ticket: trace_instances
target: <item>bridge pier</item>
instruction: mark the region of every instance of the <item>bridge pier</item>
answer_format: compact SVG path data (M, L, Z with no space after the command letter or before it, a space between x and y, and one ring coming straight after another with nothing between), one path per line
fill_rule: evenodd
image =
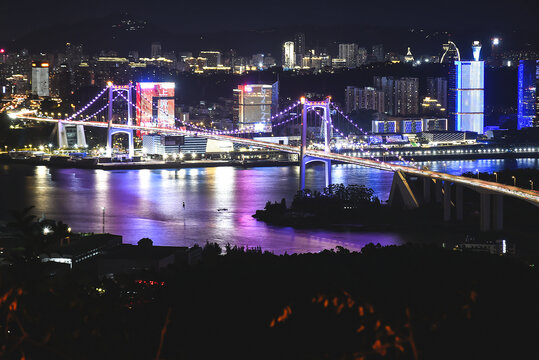
M423 179L423 202L426 203L430 203L431 201L431 182L432 182L431 178L425 177Z
M503 195L499 194L480 193L480 230L484 232L491 231L499 231L503 230Z
M487 232L491 230L491 226L490 221L491 217L491 213L490 194L481 192L480 195L480 230L483 232Z
M106 153L107 158L112 156L112 136L118 133L123 133L128 135L128 159L132 159L134 155L134 139L133 130L129 129L117 128L113 128L109 127L108 131Z
M406 178L404 173L401 171L395 171L394 174L393 180L388 201L388 205L391 206L400 205L408 209L414 209L419 207L419 204Z
M67 128L71 128L75 127L76 135L76 144L72 144L84 149L87 145L85 137L84 129L84 125L65 125L62 121L58 121L58 125L57 129L58 133L58 148L66 148L70 147L67 135Z
M442 191L443 187L442 180L440 179L436 179L435 182L435 199L436 203L441 203L442 201Z
M463 188L460 184L456 184L456 194L455 198L456 216L456 220L460 222L463 221Z
M318 158L309 156L304 156L300 161L300 190L305 190L305 182L306 164L313 162L320 162L324 164L325 182L325 187L328 187L331 183L331 160L327 159Z
M495 194L497 195L493 195L493 230L496 231L501 231L503 228L503 195Z
M68 147L67 136L65 128L65 126L62 121L58 121L57 133L58 139L58 148L63 149L61 148L66 148Z
M444 181L443 186L444 193L443 202L443 217L445 222L449 222L451 219L451 183L447 181Z

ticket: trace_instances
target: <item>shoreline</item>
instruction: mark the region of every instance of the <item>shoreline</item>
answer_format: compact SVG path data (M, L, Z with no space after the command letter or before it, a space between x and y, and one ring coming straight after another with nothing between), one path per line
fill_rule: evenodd
M0 164L17 164L35 166L46 166L52 168L70 168L96 170L132 170L155 169L172 169L195 168L228 167L244 168L263 167L298 166L298 161L269 161L265 160L257 161L238 162L232 161L214 161L216 160L200 161L170 162L140 162L118 163L104 163L92 164L76 161L67 161L59 163L58 162L52 163L50 161L29 159L5 159L0 158Z
M37 166L45 166L53 168L66 168L89 169L112 170L164 169L200 168L211 167L232 167L241 168L264 167L298 166L298 161L282 160L265 160L243 161L245 162L226 160L195 160L179 162L152 161L132 162L118 162L98 163L89 160L99 160L93 159L54 161L33 158L25 159L15 159L5 156L0 156L0 164L19 164ZM436 161L441 161L491 159L539 159L539 153L535 152L524 152L520 153L492 153L470 154L432 155L416 156L415 162ZM385 157L385 159L377 159L380 161L397 161L397 157ZM340 164L342 163L334 160L333 164Z

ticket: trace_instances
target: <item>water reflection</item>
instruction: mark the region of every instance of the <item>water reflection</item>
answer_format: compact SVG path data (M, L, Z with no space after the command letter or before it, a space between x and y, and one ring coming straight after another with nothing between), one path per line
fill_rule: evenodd
M357 251L369 241L386 245L404 243L407 239L404 235L389 233L362 233L282 228L256 221L251 215L269 200L278 201L283 197L290 203L298 187L299 167L286 167L239 169L230 167L187 169L111 171L71 169L49 169L43 166L35 167L10 165L0 168L0 187L2 191L0 214L5 219L9 210L35 205L37 215L45 214L49 217L67 222L76 231L101 232L102 220L102 207L106 208L106 231L123 235L125 242L136 243L141 237L149 237L159 245L184 245L203 244L207 241L251 247L256 246L279 253L318 251L340 245ZM333 183L364 184L372 188L381 200L388 199L393 173L346 164L332 166ZM420 164L435 170L456 174L477 169L482 172L523 167L539 167L537 159L442 161L424 162ZM320 190L324 187L323 167L317 165L308 167L306 181L308 188Z

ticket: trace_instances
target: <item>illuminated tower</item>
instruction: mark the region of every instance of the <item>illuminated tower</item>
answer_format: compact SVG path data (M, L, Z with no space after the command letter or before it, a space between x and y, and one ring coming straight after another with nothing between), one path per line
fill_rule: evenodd
M288 41L283 44L283 62L282 64L284 69L293 69L295 66L296 57L295 54L294 42Z
M49 63L45 62L32 62L32 94L39 96L49 96Z
M346 60L346 67L351 68L353 68L357 66L357 53L358 45L354 43L350 43L352 44L339 44L339 58L342 59Z
M443 44L443 48L444 52L440 60L440 63L446 63L453 64L455 60L456 61L460 61L460 54L459 50L456 45L456 44L449 40L447 44Z
M171 82L139 82L136 87L137 115L137 125L142 126L150 126L167 128L171 128L175 126L175 119L174 94L175 84Z
M407 52L407 53L404 58L404 62L409 63L413 62L414 60L414 58L411 52L411 50L409 46Z
M529 127L538 126L537 121L536 96L537 96L537 76L539 68L539 60L520 60L518 68L518 129Z
M479 60L480 58L481 44L475 40L472 46L474 61L455 61L455 69L452 93L454 97L454 109L451 110L454 117L455 127L456 131L472 131L483 135L484 121L484 62Z
M300 66L302 66L306 48L305 47L305 34L303 33L297 33L295 36L294 46L295 48L296 64Z
M243 130L247 129L254 133L272 133L272 127L271 119L274 96L273 97L274 85L252 84L246 85L239 85L238 88L233 90L234 94L234 98L233 117L235 125L238 129Z

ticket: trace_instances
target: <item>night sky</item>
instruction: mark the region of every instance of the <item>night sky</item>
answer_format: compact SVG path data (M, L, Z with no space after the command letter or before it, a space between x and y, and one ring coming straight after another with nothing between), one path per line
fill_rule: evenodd
M487 2L474 0L468 1L406 1L400 0L370 1L326 1L316 0L304 1L306 5L302 7L299 2L278 0L274 1L174 1L170 0L158 1L139 0L125 1L111 1L105 0L83 1L61 0L48 2L32 0L22 2L14 1L3 1L0 13L0 40L15 40L20 34L47 26L65 23L75 23L82 20L107 16L114 12L127 11L134 17L147 19L172 32L212 32L226 30L244 30L295 25L337 25L341 23L395 27L422 27L453 31L460 28L479 29L493 31L503 31L509 29L536 31L537 2L525 0L494 0Z

